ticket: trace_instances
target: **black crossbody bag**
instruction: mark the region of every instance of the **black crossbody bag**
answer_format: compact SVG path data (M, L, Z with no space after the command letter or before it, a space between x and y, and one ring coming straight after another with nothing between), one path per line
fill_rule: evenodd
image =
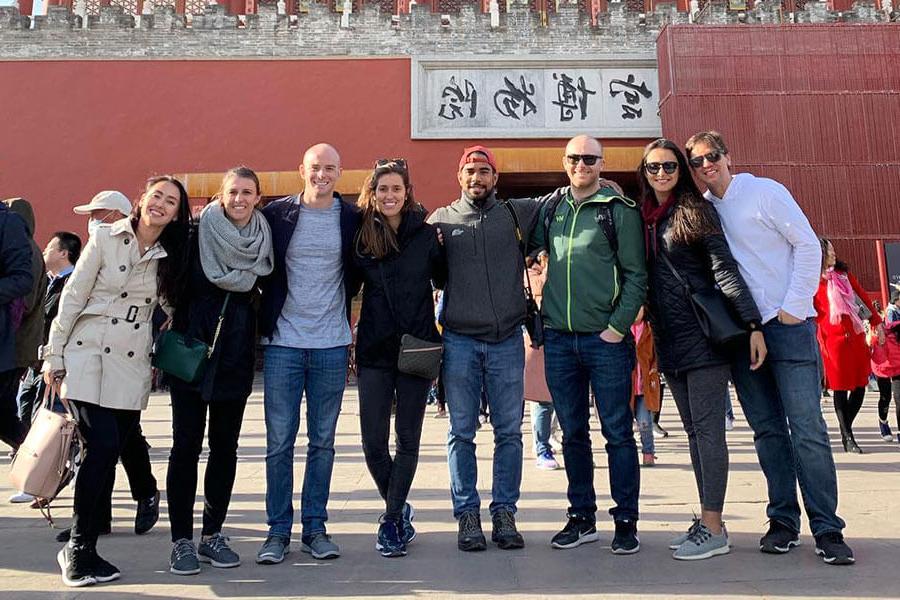
M525 282L526 316L524 324L527 332L531 341L531 347L536 349L544 346L544 327L541 312L534 297L529 277L525 271ZM516 213L508 200L501 202L509 213L513 221L518 244L523 257L523 262L527 257L527 250L524 239Z

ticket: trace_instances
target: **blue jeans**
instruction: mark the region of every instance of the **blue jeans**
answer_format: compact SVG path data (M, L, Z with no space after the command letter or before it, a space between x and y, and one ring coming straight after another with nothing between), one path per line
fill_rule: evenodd
M518 332L498 343L483 342L445 329L443 333L444 348L442 374L450 420L450 430L448 436L448 457L454 518L458 518L465 512L480 510L480 500L477 488L477 467L474 443L483 388L486 392L494 438L492 500L489 508L492 514L502 508L515 512L520 493L523 455L522 432L524 381L524 349L522 333Z
M530 412L535 453L538 457L547 452L552 453L552 448L550 444L551 428L554 411L553 404L549 402L532 402Z
M301 498L301 522L304 536L325 531L326 511L334 460L335 432L344 390L348 356L346 346L324 349L300 349L278 346L267 346L265 350L264 373L264 406L266 429L266 508L269 533L290 537L293 523L293 484L294 448L299 426L301 399L305 391L307 405L306 409L308 446Z
M754 440L759 462L767 480L769 503L767 509L768 518L800 532L800 511L796 490L798 481L813 535L842 530L846 523L837 515L837 478L826 424L821 414L820 401L821 391L815 325L812 318L798 325L785 325L774 319L762 326L769 354L764 364L758 371L750 371L749 349L743 346L732 365L732 378L747 421L754 432Z
M635 396L635 406L634 410L635 418L639 426L642 453L647 454L655 454L655 444L653 436L653 418L644 401L644 396L641 394Z
M598 334L570 333L548 329L545 333L545 371L548 385L563 434L563 452L568 483L569 513L593 518L597 511L589 423L589 386L593 389L602 433L606 441L610 489L615 505L609 512L615 520L638 520L640 477L637 450L632 427L634 417L630 405L632 371L635 363L635 346L630 338L615 344L603 341Z

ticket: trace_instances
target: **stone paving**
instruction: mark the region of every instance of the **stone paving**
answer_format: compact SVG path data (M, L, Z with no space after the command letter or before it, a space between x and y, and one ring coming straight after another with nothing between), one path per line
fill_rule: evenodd
M501 551L491 545L486 553L466 554L457 551L449 498L445 446L447 420L434 419L434 407L429 407L422 440L422 456L410 500L416 506L418 535L405 559L383 559L374 550L374 535L381 504L364 464L359 438L356 389L348 387L338 431L328 527L344 556L323 563L299 552L299 526L295 527L294 550L282 565L259 566L253 560L265 533L265 440L261 396L258 387L248 406L242 435L236 487L225 532L245 563L237 569L221 570L206 566L199 576L179 577L167 573L170 544L165 504L160 522L149 534L137 538L132 532L134 509L121 468L114 497L113 534L100 540L100 553L121 568L124 576L115 583L73 590L63 587L54 556L60 546L36 510L4 503L11 490L6 477L8 460L3 458L0 470L0 599L25 600L59 598L385 598L491 598L730 598L899 598L900 590L900 446L881 441L876 428L875 397L870 393L856 427L865 455L845 455L835 442L840 488L840 513L848 523L846 533L859 562L853 567L826 566L813 553L814 543L804 523L801 546L784 557L760 554L757 540L765 528L765 483L756 462L751 434L739 413L736 429L728 434L732 463L725 515L734 547L730 555L689 564L671 560L666 540L686 527L693 511L698 509L686 443L670 398L665 401L662 423L672 435L657 442L658 467L642 470L641 552L631 557L610 554L611 522L600 512L601 542L566 551L551 549L548 539L564 524L565 473L539 471L532 465L530 428L526 411L525 435L526 459L518 521L527 541L524 551ZM170 438L168 395L154 395L143 418L155 474L163 486ZM483 492L483 520L488 521L491 433L488 425L478 434L480 487ZM594 432L598 505L608 508L607 468L599 434ZM54 515L66 526L71 508L71 492L67 490L54 505ZM295 473L298 493L303 470L303 459L297 458ZM826 401L824 409L832 431L836 431L831 405ZM306 443L301 433L298 449Z

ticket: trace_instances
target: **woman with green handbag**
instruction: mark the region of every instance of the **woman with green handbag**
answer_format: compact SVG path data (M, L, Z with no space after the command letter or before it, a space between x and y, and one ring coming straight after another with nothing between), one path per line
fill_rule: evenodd
M76 479L74 499L74 520L69 541L57 556L66 586L79 587L118 579L121 572L97 554L96 544L100 526L100 507L110 502L115 467L123 443L138 422L150 394L151 316L157 304L174 305L182 289L188 229L191 223L187 192L179 181L170 175L151 178L131 216L99 228L90 238L62 293L58 313L52 324L44 354L44 378L47 385L61 386L61 395L69 400L78 412L80 432L84 440L84 458ZM109 193L128 201L120 192Z
M220 568L237 567L241 559L227 544L228 538L221 534L235 479L238 442L246 403L251 391L255 368L257 281L273 270L272 236L269 226L256 207L261 199L259 181L255 173L247 167L237 167L227 172L218 193L201 212L197 234L192 239L185 294L175 310L172 329L186 339L209 348L209 354L199 374L190 381L169 377L172 412L173 444L168 464L167 495L173 547L170 558L170 572L179 575L199 574L201 561ZM198 465L207 419L209 452L204 481L204 506L199 550L193 543L193 507L196 495Z

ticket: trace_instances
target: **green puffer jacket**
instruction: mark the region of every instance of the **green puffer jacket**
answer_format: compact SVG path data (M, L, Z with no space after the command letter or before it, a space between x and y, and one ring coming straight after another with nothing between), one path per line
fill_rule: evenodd
M542 313L546 327L557 330L584 333L601 332L609 327L624 336L628 333L640 307L645 301L647 282L642 219L634 201L616 194L611 188L603 188L591 197L576 205L567 186L546 196L530 246L534 250L544 247L550 252L547 279L543 291ZM612 203L612 214L618 242L618 254L614 253L602 228L597 221L597 204ZM560 198L548 230L549 244L545 243L544 221L545 211Z

